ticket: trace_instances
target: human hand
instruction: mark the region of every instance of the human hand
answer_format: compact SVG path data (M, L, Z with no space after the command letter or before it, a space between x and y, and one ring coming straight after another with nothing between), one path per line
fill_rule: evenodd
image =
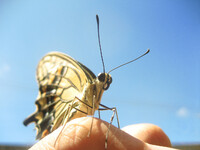
M78 118L71 121L66 124L63 130L62 127L59 128L41 140L30 148L30 150L46 149L50 149L75 150L105 150L105 141L106 135L108 128L109 123L96 118L94 118L93 123L92 130L90 136L88 137L89 130L91 125L92 119L91 117L81 117L83 118ZM126 127L121 130L112 125L109 132L108 141L108 150L153 150L172 150L170 140L162 130L158 127L154 125L150 124L138 124L136 125L131 125ZM63 132L58 136L61 131ZM55 143L56 140L56 145Z

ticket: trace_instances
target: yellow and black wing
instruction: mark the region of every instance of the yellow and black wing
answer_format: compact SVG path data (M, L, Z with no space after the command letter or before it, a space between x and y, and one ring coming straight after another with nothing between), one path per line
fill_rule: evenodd
M96 77L89 69L79 62L68 56L62 53L56 52L51 52L42 58L38 65L37 70L37 79L39 86L39 92L38 97L35 103L36 105L36 112L30 116L24 121L24 125L27 125L32 122L35 122L37 131L36 139L41 139L49 133L53 131L61 125L63 121L63 118L68 118L67 122L68 121L73 118L78 116L76 111L69 112L69 104L76 98L82 99L84 93L84 89L87 84L92 84Z

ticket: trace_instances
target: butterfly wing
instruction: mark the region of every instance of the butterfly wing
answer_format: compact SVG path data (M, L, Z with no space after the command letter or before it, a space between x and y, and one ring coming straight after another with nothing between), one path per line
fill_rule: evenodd
M37 68L37 79L39 86L39 92L38 97L35 103L36 105L36 112L30 116L24 121L24 125L27 125L32 122L36 123L37 134L36 139L40 139L57 128L62 124L64 118L68 118L68 122L70 119L86 115L79 112L79 114L74 110L73 112L69 112L69 106L73 100L77 97L81 100L84 93L84 89L86 84L92 84L96 77L89 69L79 62L68 56L64 54L57 52L51 52L42 58Z

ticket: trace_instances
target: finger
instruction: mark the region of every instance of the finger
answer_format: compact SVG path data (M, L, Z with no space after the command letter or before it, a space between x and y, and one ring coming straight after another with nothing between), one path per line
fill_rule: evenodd
M55 131L44 138L32 147L31 150L42 149L50 149L75 150L80 150L78 149L85 150L100 150L105 149L105 141L109 123L106 122L99 119L94 118L93 126L92 131L90 137L87 136L90 129L90 127L92 119L91 117L84 117L82 118L78 118L71 121L67 123L64 129L60 135L59 139L57 139L58 135L61 131L62 127L56 130ZM111 126L108 138L108 150L121 150L125 149L138 150L153 150L151 149L158 150L172 150L170 149L165 147L161 147L148 144L145 144L143 141L139 140L123 131L111 125ZM55 142L56 140L56 148L54 148Z
M145 142L150 144L162 146L171 147L171 143L168 137L161 128L155 125L151 124L134 124L136 125L132 125L124 127L122 130L135 137Z
M91 117L81 117L83 118L78 118L71 121L67 123L64 129L60 135L58 140L57 141L56 145L56 149L69 150L80 150L78 149L85 150L100 150L105 149L105 145L106 135L108 128L109 123L106 122L99 119L94 118L93 123L92 131L89 137L88 136L88 132L89 132L92 119ZM119 129L111 125L111 126L108 138L108 150L121 150L126 149L139 150L143 150L146 145L145 143L139 140ZM54 149L54 147L56 139L62 128L59 128L59 129L45 137L32 147L31 150L42 149Z

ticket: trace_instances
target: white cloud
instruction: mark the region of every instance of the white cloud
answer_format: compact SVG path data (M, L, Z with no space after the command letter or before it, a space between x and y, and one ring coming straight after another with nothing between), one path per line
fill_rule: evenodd
M176 113L178 117L180 117L184 118L189 116L189 111L186 107L183 107L179 108L179 109Z
M9 66L7 63L3 63L5 64L0 65L0 77L4 76L5 74L11 70L10 64Z

